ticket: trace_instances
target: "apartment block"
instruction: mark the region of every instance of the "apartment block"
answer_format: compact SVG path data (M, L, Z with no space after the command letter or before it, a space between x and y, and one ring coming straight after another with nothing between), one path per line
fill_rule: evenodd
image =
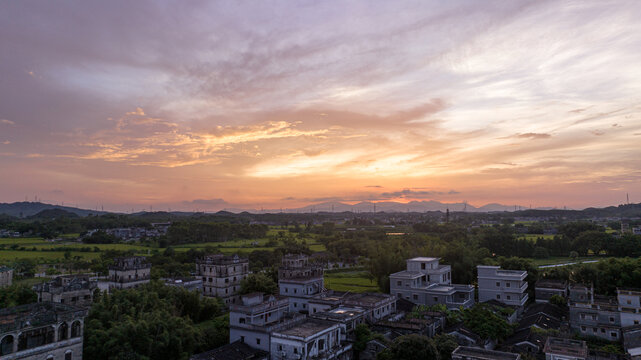
M584 336L592 336L611 341L621 341L621 318L617 299L613 297L602 296L594 294L593 288L578 284L572 284L569 289L570 293L569 307L570 317L570 328Z
M470 285L460 285L451 283L451 265L440 265L440 259L431 257L418 257L407 260L407 269L390 275L390 293L395 296L408 300L416 304L429 305L444 304L450 309L454 309L471 307L474 303L474 287Z
M621 323L622 328L641 324L641 289L617 289L617 299L620 311Z
M326 291L324 287L324 270L322 265L310 263L308 256L301 254L288 254L283 257L281 266L278 273L279 294L289 298L290 311L307 313L309 312L308 303L311 298Z
M198 275L202 280L202 288L204 296L215 297L220 297L226 305L233 304L240 300L238 293L240 289L240 283L249 273L249 262L247 258L240 258L238 255L228 256L220 254L206 256L196 261Z
M313 359L323 360L351 358L351 343L345 343L347 323L360 322L363 314L357 309L347 309L343 312L335 312L324 316L318 313L316 318L308 318L305 314L289 311L289 298L287 297L256 293L241 296L241 303L230 305L230 343L243 343L254 349L269 352L271 359Z
M507 305L519 306L521 307L525 305L528 299L527 289L528 285L526 279L527 275L527 271L523 270L504 270L497 266L489 266L477 265L478 277L478 290L479 302L485 302L493 299L501 302Z

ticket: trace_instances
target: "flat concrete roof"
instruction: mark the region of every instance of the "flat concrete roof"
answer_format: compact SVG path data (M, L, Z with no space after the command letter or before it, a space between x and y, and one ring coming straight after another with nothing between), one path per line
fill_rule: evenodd
M408 259L407 261L425 262L429 262L437 260L440 260L440 258L430 257L416 257L414 258Z
M518 354L484 349L464 346L458 346L452 354L453 358L456 355L474 359L502 360L515 360L520 359L520 355Z
M337 326L337 324L333 322L315 319L307 319L306 321L300 324L285 330L275 332L274 335L279 334L296 337L303 338L307 338L312 336L323 331L332 327Z

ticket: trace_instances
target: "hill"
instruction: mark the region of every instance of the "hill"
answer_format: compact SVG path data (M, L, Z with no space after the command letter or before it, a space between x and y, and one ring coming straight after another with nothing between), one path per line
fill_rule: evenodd
M74 214L83 217L90 215L98 215L105 214L108 212L83 209L72 207L48 204L37 202L17 202L13 203L0 203L0 214L4 214L16 217L23 218L30 217L40 213L46 210L59 210Z

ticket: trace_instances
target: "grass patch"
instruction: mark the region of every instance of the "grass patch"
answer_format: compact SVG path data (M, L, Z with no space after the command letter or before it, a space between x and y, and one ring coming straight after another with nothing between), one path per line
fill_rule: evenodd
M326 288L337 291L347 291L359 293L362 292L381 292L376 281L368 279L368 271L346 271L344 272L340 272L326 273L324 279Z
M0 250L0 264L7 264L20 259L29 259L34 260L38 263L47 263L54 262L61 259L64 259L64 251L24 251L4 250ZM83 252L71 251L71 257L79 256L84 259L89 260L99 257L100 253L88 252Z

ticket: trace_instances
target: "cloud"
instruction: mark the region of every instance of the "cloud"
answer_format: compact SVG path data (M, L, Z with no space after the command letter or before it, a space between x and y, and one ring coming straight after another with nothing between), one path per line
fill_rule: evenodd
M0 119L0 124L11 125L15 125L15 122L12 121L7 119Z
M392 192L385 192L380 194L381 198L385 199L394 198L410 198L414 199L429 198L433 198L434 196L445 195L450 195L459 194L459 191L452 190L445 192L441 191L423 190L418 191L410 189L403 189L403 190Z
M383 188L383 186L377 185L367 185L364 187L369 188Z
M2 142L2 144L7 145L11 144L11 141L7 140L6 140Z
M226 206L230 204L224 200L220 198L216 198L214 199L196 199L189 201L183 201L183 205L194 206L216 207Z
M512 137L520 138L533 139L533 140L538 139L546 139L551 137L552 136L551 134L543 133L525 133L521 134L516 134Z

